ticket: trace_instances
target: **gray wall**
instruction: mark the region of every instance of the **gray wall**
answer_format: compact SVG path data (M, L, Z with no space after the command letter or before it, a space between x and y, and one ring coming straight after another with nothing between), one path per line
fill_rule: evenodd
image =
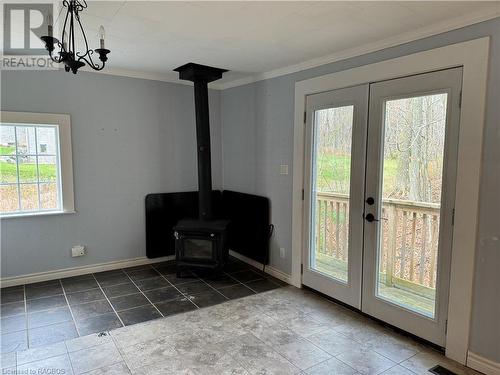
M2 277L19 275L144 256L144 196L149 193L196 189L196 155L192 88L187 86L80 72L77 76L56 72L6 72L2 73L2 110L32 112L71 113L76 214L45 217L6 219L1 222ZM294 85L296 81L488 35L492 37L480 213L480 236L477 249L476 277L471 350L500 363L500 272L500 227L498 223L500 180L500 132L498 104L500 77L500 20L497 19L415 42L301 72L211 94L214 187L219 187L268 196L272 202L272 218L276 231L272 241L271 265L289 274L291 267L292 175L279 175L279 164L288 164L292 171L293 143ZM73 259L69 256L70 246L80 243L88 246L88 256ZM279 247L286 249L285 259L279 256Z
M1 86L1 109L9 111L63 113L71 114L74 177L75 205L77 213L53 216L3 219L1 223L1 275L7 277L145 256L145 237L144 198L149 193L197 190L196 148L193 88L189 86L82 72L75 76L61 71L49 72L3 71ZM222 187L220 115L220 92L210 92L214 188ZM88 254L80 258L70 258L70 247L76 243L88 246Z
M473 326L471 350L500 363L500 271L500 228L497 217L500 207L498 196L500 189L500 130L498 110L500 74L500 18L392 48L296 73L222 91L223 174L224 188L265 195L272 200L272 221L276 227L276 234L273 239L271 254L271 265L287 273L291 273L292 189L292 175L279 175L279 164L289 164L291 172L293 157L294 86L297 81L372 63L450 44L491 35L490 77L489 82L481 196L479 242L477 248L477 261ZM286 248L286 258L279 258L279 247Z

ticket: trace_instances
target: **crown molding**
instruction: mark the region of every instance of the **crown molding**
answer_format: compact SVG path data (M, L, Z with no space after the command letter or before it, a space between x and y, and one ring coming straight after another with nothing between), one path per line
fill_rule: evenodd
M224 90L230 88L244 85L263 80L269 79L294 73L332 63L393 47L457 29L496 18L500 16L500 5L498 10L489 10L469 14L459 18L455 18L426 27L421 28L416 30L350 49L344 50L325 56L313 59L300 63L239 79L224 83L214 85L213 89Z
M164 74L158 73L153 73L141 71L125 69L117 68L107 68L101 71L94 71L88 67L84 67L80 70L90 73L102 74L125 77L134 78L164 82L179 84L189 86L193 86L192 82L181 80L178 78L178 74L173 72Z
M448 20L426 27L357 47L340 51L335 53L288 66L261 73L251 75L247 77L221 83L214 82L208 85L210 89L219 90L223 90L294 73L359 56L389 48L450 31L500 17L500 6L495 9L488 9L466 15ZM159 81L192 86L191 82L179 80L175 74L169 73L151 73L140 71L116 68L108 68L104 70L97 72L90 70L82 69L86 71L99 74L104 74Z

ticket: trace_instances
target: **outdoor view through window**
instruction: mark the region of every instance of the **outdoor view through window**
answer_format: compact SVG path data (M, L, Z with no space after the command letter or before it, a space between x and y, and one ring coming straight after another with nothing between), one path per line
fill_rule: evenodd
M447 100L447 93L386 101L384 121L383 185L382 194L383 204L378 269L378 296L432 318L435 313L437 263L445 133Z
M438 246L447 100L447 94L443 93L384 101L384 120L382 183L382 209L379 225L378 263L367 267L377 267L378 278L376 296L429 317L434 317L435 312ZM315 111L313 162L312 242L311 263L312 268L342 282L348 282L349 197L351 173L351 150L353 131L353 105Z
M0 213L4 215L22 213L59 210L61 206L61 199L59 177L59 150L57 130L57 125L39 125L11 124L1 123L0 128L0 188L1 202Z
M344 282L348 282L348 242L349 220L349 202L353 116L353 105L315 111L315 117L313 167L313 187L315 198L313 205L314 224L312 230L313 246L315 250L312 254L311 264L313 268Z

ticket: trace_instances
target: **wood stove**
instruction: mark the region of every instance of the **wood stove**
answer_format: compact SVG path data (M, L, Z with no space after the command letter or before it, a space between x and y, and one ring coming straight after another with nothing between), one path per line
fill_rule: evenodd
M181 277L183 268L188 267L196 267L209 268L219 270L225 265L228 259L227 240L227 226L229 222L224 220L214 221L186 220L181 220L174 228L176 258L177 260L177 276Z
M199 214L198 220L180 220L174 228L177 269L177 273L179 277L183 267L200 267L220 270L228 259L227 234L228 221L213 219L212 193L211 156L208 93L208 83L221 78L226 70L193 63L189 63L175 69L179 74L180 79L194 82L198 167L198 200Z

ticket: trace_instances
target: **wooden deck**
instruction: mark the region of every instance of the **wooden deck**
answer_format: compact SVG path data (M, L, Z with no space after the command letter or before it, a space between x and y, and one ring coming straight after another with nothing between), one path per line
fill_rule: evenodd
M434 314L434 300L432 291L426 290L431 288L420 289L418 285L405 285L404 281L395 283L391 286L386 284L386 274L380 274L379 291L379 296L390 301L398 301L400 305L408 307L411 310L416 311L426 316L432 317ZM347 263L326 254L316 253L316 269L321 272L341 280L347 280Z

